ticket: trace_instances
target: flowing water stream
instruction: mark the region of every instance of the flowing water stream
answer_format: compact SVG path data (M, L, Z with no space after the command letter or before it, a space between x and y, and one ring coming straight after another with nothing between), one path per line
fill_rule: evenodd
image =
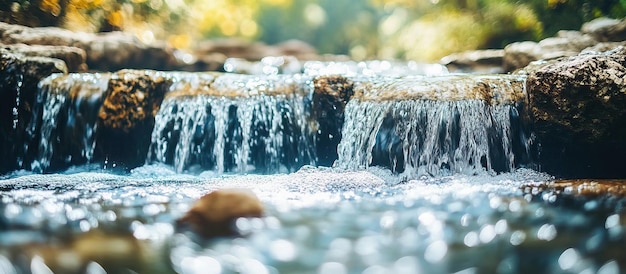
M97 111L107 93L108 74L86 74L54 75L40 83L40 96L29 128L29 139L24 149L38 151L32 159L23 159L23 169L0 176L0 273L454 273L621 273L626 272L624 199L617 197L576 197L536 187L555 178L532 169L533 138L526 120L524 78L519 76L449 75L439 67L384 63L313 63L306 64L303 74L279 75L272 69L260 69L265 75L162 72L171 83L154 117L153 129L145 134L150 143L142 166L122 169L94 158L99 128ZM174 224L200 196L223 187L252 189L266 207L263 218L238 218L233 227L242 236L207 239ZM317 110L318 78L330 72L346 76L353 95L345 105L332 101L335 109ZM318 156L329 151L337 152L333 166L322 166ZM341 127L331 135L322 125L329 121ZM62 170L54 173L40 174L49 170Z

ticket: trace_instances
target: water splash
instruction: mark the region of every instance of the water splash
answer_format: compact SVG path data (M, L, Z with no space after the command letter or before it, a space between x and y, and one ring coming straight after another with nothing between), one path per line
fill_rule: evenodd
M228 172L283 172L296 169L305 164L313 164L315 160L314 146L308 126L305 103L306 97L311 91L307 79L295 77L255 77L240 75L223 75L214 79L200 74L181 74L178 83L173 86L156 116L148 161L170 164L179 172L198 166L204 170L213 169L219 173Z
M343 130L343 138L338 147L339 158L334 165L342 168L357 169L375 165L386 166L397 172L404 173L410 176L435 175L454 173L476 174L484 171L497 172L511 171L524 159L528 159L529 143L521 123L520 113L515 100L523 101L525 97L522 79L503 77L494 82L488 77L463 77L453 76L447 77L425 79L421 78L399 79L362 84L355 90L356 98L349 102L346 108L346 118ZM520 145L523 149L515 148Z
M99 107L103 99L103 95L107 88L109 74L71 74L67 75L55 74L42 80L39 85L36 107L33 111L33 119L26 130L37 146L36 155L31 164L31 169L38 172L46 171L53 163L78 164L88 162L92 159L94 144L94 135ZM29 149L27 143L25 150ZM59 162L52 159L59 159Z

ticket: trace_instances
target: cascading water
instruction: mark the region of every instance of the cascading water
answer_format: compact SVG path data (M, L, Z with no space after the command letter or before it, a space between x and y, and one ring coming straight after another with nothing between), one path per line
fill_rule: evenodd
M408 176L437 175L456 173L504 172L529 163L530 140L522 118L525 95L523 79L518 76L440 76L429 77L416 76L392 77L382 76L355 77L354 95L345 108L341 140L337 150L338 158L334 166L346 169L357 169L373 165L381 165ZM187 170L212 170L216 172L265 173L293 171L304 165L316 163L316 119L328 119L323 117L312 117L313 77L301 75L279 75L259 76L224 74L171 72L160 74L172 83L157 113L151 135L151 144L145 159L149 163L157 162L171 165L179 172ZM102 102L110 74L71 74L66 76L54 75L42 81L33 120L27 129L36 146L33 150L25 143L25 150L37 151L30 168L36 171L45 171L56 162L58 166L87 163L92 159L98 109Z
M203 170L212 169L219 173L228 172L279 172L292 171L303 165L315 163L315 148L307 122L306 100L311 95L310 79L278 76L261 78L237 75L225 75L215 78L209 75L195 74L180 74L157 114L148 161L170 164L179 172L199 165Z
M94 145L94 135L99 106L102 104L103 96L107 88L109 74L86 74L71 74L67 75L55 74L45 79L40 83L36 106L33 110L33 119L27 128L28 134L32 139L37 151L35 159L32 160L30 168L35 171L42 172L54 165L63 166L75 164L83 164L92 160ZM25 143L25 151L29 151L29 144Z
M521 122L520 111L517 106L525 97L523 79L516 77L501 77L497 79L488 77L446 76L428 79L420 78L390 79L358 85L356 89L357 97L349 102L345 112L346 118L343 130L343 138L338 148L339 158L334 165L349 169L361 168L373 165L382 165L409 176L436 175L455 173L476 174L484 171L501 172L512 171L515 167L529 158L529 140Z

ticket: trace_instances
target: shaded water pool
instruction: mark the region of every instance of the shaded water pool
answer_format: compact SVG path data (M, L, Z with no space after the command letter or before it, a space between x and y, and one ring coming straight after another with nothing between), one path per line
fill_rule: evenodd
M525 169L499 175L458 175L406 179L381 168L353 171L306 166L294 173L271 175L232 175L207 172L193 175L176 173L168 166L148 165L123 174L80 168L61 174L25 174L6 176L0 183L0 273L368 273L622 273L626 271L625 236L626 216L621 198L604 196L593 198L573 197L566 194L541 190L532 186L553 180L549 175ZM175 225L175 220L183 215L198 197L220 188L244 188L252 190L266 206L263 218L240 218L233 224L242 236L206 239Z

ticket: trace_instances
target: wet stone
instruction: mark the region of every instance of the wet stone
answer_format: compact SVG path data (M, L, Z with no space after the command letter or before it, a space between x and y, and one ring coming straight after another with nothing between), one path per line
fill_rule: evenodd
M111 76L105 98L98 114L98 126L97 145L94 157L98 159L124 163L129 166L136 166L144 162L149 147L150 133L154 125L154 118L158 111L171 82L156 71L144 71L122 70ZM125 140L121 144L119 140Z
M263 206L256 196L252 191L243 189L220 189L212 192L203 196L193 204L191 208L182 218L177 221L177 225L186 225L191 226L192 230L206 237L238 235L234 222L239 218L250 218L254 217L258 218L262 217L264 211Z
M92 160L95 137L95 126L98 119L98 112L103 101L110 74L73 73L75 74L55 74L42 80L37 95L37 103L32 110L34 118L28 125L28 130L34 143L28 143L24 145L37 152L34 158L25 160L26 167L38 172L48 172L64 169L69 166L83 164Z
M621 157L626 149L625 136L626 114L623 107L626 101L626 89L624 80L626 59L623 48L619 48L606 52L591 52L540 64L528 69L527 88L529 96L529 104L533 119L534 130L543 149L540 161L545 171L558 176L581 178L587 177L602 178L619 178L624 176L624 169L620 168Z
M38 106L36 99L39 81L53 73L67 73L67 68L62 60L43 57L29 57L19 54L15 54L4 48L0 48L0 148L6 155L0 159L0 173L3 173L25 167L23 165L36 152L20 145L32 141L32 136L29 136L26 127L31 120L36 119L31 111Z
M311 115L314 125L313 132L317 132L316 137L317 153L319 165L326 166L330 166L337 157L337 146L342 138L342 129L344 122L345 109L346 105L353 95L353 81L343 76L319 76L313 79L314 90L313 94Z
M576 179L574 180L559 180L542 184L529 186L533 192L548 191L553 192L559 195L565 195L580 196L588 198L612 196L620 198L626 197L626 181L617 179L612 180L608 179L601 179L597 180L589 179Z

